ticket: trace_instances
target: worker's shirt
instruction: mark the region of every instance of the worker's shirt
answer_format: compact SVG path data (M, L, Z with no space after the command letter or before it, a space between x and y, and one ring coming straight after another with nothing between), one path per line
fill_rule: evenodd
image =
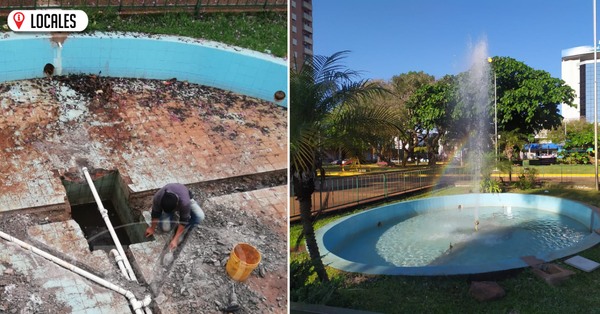
M162 188L154 195L151 216L154 219L159 219L163 212L161 205L161 200L163 196L166 191L178 195L179 201L174 211L178 211L180 219L180 224L186 227L191 217L191 201L189 191L183 184L175 183L171 183L166 185Z

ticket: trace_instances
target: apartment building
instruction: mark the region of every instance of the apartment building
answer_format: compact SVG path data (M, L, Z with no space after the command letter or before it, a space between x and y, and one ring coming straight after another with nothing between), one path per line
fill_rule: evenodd
M576 107L572 107L562 104L561 111L563 118L568 121L580 119L589 122L594 122L594 47L588 46L581 46L568 49L562 50L561 78L576 91L576 97L574 101ZM597 74L600 78L600 69ZM600 105L598 109L600 113ZM600 92L597 96L600 97Z
M291 14L290 51L291 55L289 56L290 64L290 68L296 69L302 65L304 61L313 57L313 33L312 0L291 0Z

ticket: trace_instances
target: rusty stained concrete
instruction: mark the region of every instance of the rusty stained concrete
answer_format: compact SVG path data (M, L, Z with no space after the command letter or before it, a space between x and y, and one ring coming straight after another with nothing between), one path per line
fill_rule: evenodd
M218 89L184 82L113 78L90 75L68 76L0 83L0 194L0 212L35 207L64 204L65 191L60 180L61 176L77 181L84 180L79 168L118 170L133 193L157 189L170 182L178 182L186 184L283 169L287 169L287 109L271 103Z

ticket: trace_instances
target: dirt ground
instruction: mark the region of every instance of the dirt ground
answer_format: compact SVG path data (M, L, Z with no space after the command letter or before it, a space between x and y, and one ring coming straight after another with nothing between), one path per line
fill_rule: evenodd
M175 259L172 264L157 270L161 279L151 286L126 282L116 270L105 279L134 292L141 299L145 295L151 293L155 299L154 313L222 313L222 309L230 304L233 284L235 288L237 301L241 308L235 313L287 313L287 272L286 253L287 241L286 234L280 231L283 224L264 214L217 205L206 210L206 217L202 225L188 235L183 243L175 253ZM52 295L42 295L42 289L16 271L9 271L0 278L0 313L43 313L33 309L57 310L49 313L69 313L65 309L65 305L56 300ZM236 282L229 277L224 267L229 259L231 248L241 242L252 243L261 254L261 262L245 282ZM6 214L1 217L0 230L28 242L25 227L67 218L65 214L55 213L21 214ZM203 195L197 188L191 188L196 195ZM2 265L9 270L14 268L10 264ZM45 306L39 307L42 301Z
M196 313L215 313L228 305L234 284L237 300L242 308L236 313L287 313L287 269L285 249L287 244L286 235L273 230L271 218L265 216L261 217L251 212L237 210L222 205L208 211L204 222L196 231L189 235L180 251L176 253L173 265L164 272L162 287L151 287L158 295L158 299L168 298L175 307L173 313L189 314ZM246 282L237 283L228 276L225 269L232 247L241 242L252 243L261 254L261 262Z

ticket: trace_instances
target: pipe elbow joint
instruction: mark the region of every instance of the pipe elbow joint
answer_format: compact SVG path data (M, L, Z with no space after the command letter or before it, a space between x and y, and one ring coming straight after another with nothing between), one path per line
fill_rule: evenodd
M125 296L128 299L133 302L133 301L137 301L135 295L130 291L126 291Z
M146 295L144 299L142 301L143 306L145 307L149 306L152 300L151 297L151 295Z
M141 302L134 298L135 299L130 299L130 303L132 308L134 311L141 310L143 306L142 302Z

